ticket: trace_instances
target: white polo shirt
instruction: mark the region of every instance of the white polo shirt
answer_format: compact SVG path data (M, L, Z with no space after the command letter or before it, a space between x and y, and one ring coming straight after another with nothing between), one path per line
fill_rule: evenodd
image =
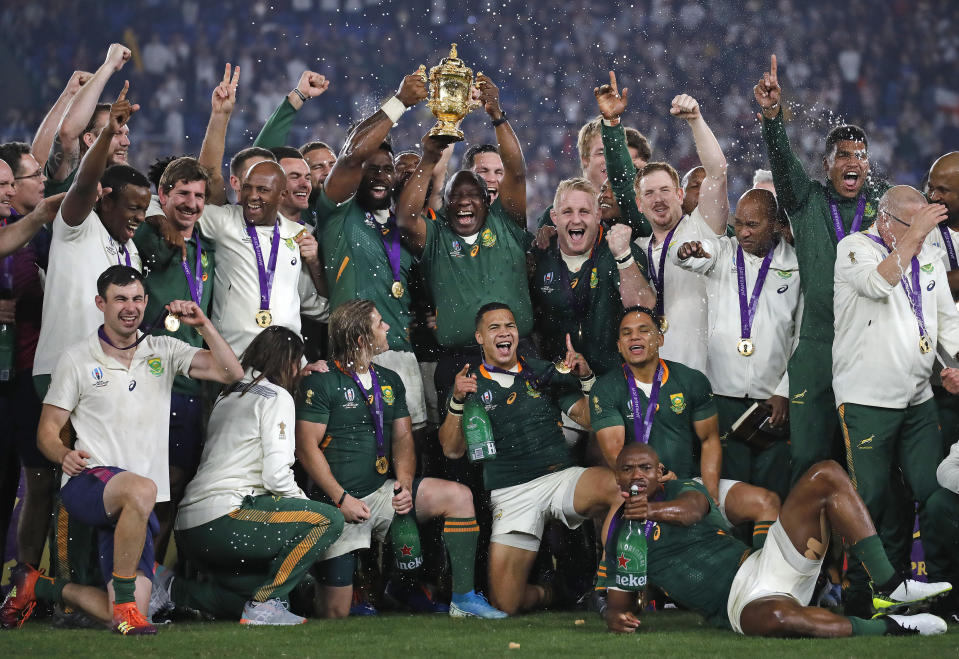
M214 406L208 423L207 436L197 474L187 486L175 524L175 529L188 529L208 523L239 507L244 497L268 494L293 498L307 498L294 480L292 466L294 462L296 417L294 400L286 390L264 379L254 385L244 395L240 393L258 374L248 370L243 379L228 388L229 395L221 395Z
M41 329L33 367L33 375L44 375L52 373L62 352L68 347L84 339L101 325L104 318L95 303L97 279L109 266L126 263L119 244L109 234L95 211L91 212L79 226L67 226L59 210L52 224L52 239L44 288ZM135 243L131 240L122 246L131 255L131 266L138 270L143 268Z
M844 238L837 246L834 285L835 338L833 345L833 385L837 404L850 403L897 409L919 404L932 397L930 379L935 358L935 350L922 354L919 349L920 336L917 322L900 282L890 285L875 269L889 252L864 234L879 235L873 227L866 232L854 233ZM937 342L952 356L959 352L959 314L953 301L939 253L925 243L918 256L922 310L927 333L934 347ZM911 265L905 275L911 281Z
M95 330L91 335L64 351L53 373L49 389L43 402L71 412L70 419L77 436L75 448L88 453L87 466L115 466L151 479L157 484L157 503L170 500L168 447L171 393L174 377L178 375L187 376L193 359L199 349L169 336L149 336L135 349L129 369L105 354ZM61 486L70 478L64 473Z
M692 258L682 261L677 257L678 247L669 254L670 260L680 268L705 275L708 300L708 353L706 374L716 395L765 399L775 394L788 397L787 363L794 349L797 338L802 300L799 272L795 249L785 241L780 241L775 249L751 327L751 335L755 348L754 354L745 358L736 347L742 335L736 263L738 243L736 238L723 236L701 241L710 258ZM763 259L744 250L744 258L747 301L751 298Z
M664 344L660 349L661 358L678 362L705 373L707 358L707 297L705 276L680 268L669 258L669 253L675 251L682 243L693 240L700 241L717 237L705 221L698 209L681 220L668 246L663 275L665 282L664 314L668 322L668 330L664 336ZM653 263L658 275L663 245L657 242L652 251ZM647 249L652 237L639 237L635 242L648 254Z
M262 330L256 323L255 315L261 309L259 278L256 258L240 205L217 206L207 205L200 221L202 235L216 242L216 261L213 305L211 321L238 356ZM300 256L299 247L294 239L305 227L278 215L280 234L279 249L270 299L271 324L282 325L300 334L301 325L300 314L323 318L328 310L327 300L318 295ZM273 225L256 227L264 264L268 266L273 234Z

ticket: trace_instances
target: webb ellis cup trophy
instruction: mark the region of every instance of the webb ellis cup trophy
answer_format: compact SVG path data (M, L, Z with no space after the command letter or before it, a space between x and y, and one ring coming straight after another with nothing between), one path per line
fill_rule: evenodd
M429 73L429 93L428 106L439 122L429 131L429 135L450 142L462 141L465 135L458 127L459 122L473 109L479 105L471 99L474 79L473 71L457 56L457 43L452 43L449 56L443 59L439 65L432 68Z

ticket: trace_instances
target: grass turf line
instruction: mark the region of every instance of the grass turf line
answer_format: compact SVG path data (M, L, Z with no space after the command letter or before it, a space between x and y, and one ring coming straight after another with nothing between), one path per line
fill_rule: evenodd
M935 637L820 639L753 639L705 626L700 617L692 613L667 611L644 616L640 634L627 636L611 635L595 613L540 613L500 621L458 620L443 616L385 614L374 618L352 618L340 621L311 620L302 626L281 628L243 627L236 623L181 623L160 627L157 637L125 638L105 630L60 630L51 628L46 620L28 623L23 629L0 632L0 656L68 655L74 657L172 656L221 657L244 656L341 657L372 657L509 656L556 657L561 655L598 656L673 656L776 657L910 657L955 657L959 646L959 625L951 625L948 634ZM509 650L510 642L520 643L520 649ZM585 625L575 625L577 619L585 620Z

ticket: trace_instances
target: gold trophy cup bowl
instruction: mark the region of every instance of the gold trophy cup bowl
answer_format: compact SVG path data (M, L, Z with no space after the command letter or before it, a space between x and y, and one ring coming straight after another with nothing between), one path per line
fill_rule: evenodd
M448 57L444 58L439 65L429 69L429 97L427 105L438 121L427 135L452 143L464 140L464 133L456 126L471 110L479 106L470 98L474 78L473 71L458 58L456 48L457 44L453 43Z

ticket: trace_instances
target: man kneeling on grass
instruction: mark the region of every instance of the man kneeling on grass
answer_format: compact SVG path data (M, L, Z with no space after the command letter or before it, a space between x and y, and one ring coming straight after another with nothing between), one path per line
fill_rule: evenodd
M893 612L947 593L953 587L948 583L923 583L899 578L886 556L867 511L844 471L833 460L816 463L800 478L787 498L762 550L755 551L723 532L712 522L719 513L702 485L690 480L659 482L659 458L655 450L646 444L630 444L617 456L616 477L625 502L617 512L608 534L606 553L610 587L605 617L610 631L632 634L639 626L637 599L645 580L669 593L679 604L699 612L711 622L750 636L846 637L856 635L944 634L946 622L930 614L901 615ZM840 616L825 609L807 606L813 593L832 527L849 541L852 554L867 568L873 583L873 604L880 614L872 619ZM630 541L641 549L630 551L624 546ZM633 561L639 563L642 574L637 574Z

